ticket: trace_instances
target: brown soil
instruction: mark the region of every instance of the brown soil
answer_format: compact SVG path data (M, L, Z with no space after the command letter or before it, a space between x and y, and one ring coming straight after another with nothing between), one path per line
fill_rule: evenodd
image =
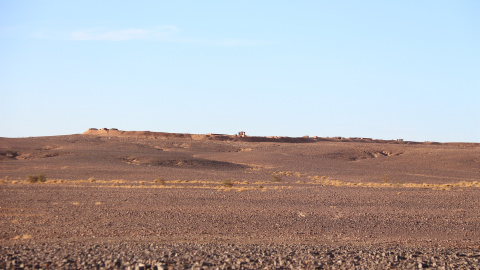
M126 242L207 244L345 246L368 247L377 246L410 248L418 247L466 248L478 251L480 247L480 144L448 144L387 141L373 141L365 139L289 138L256 138L222 135L200 135L118 131L114 130L90 130L80 135L26 138L0 138L0 177L2 181L0 207L0 245L13 248L44 243L121 243ZM26 181L26 176L44 172L48 182L31 184Z

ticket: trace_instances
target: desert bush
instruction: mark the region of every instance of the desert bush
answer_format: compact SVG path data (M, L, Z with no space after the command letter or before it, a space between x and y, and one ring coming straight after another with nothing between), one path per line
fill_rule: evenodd
M273 174L272 173L271 178L272 182L281 182L282 180L282 179L279 175Z
M44 174L42 173L40 173L36 175L29 175L27 176L27 180L29 183L46 182L46 178Z
M165 180L160 177L158 177L153 181L156 183L160 184L161 185L165 185L166 181L165 183Z
M222 181L222 186L228 188L230 188L234 186L234 182L231 180L227 179L227 180Z
M390 181L390 176L385 174L385 175L382 176L382 181L385 183L389 183Z

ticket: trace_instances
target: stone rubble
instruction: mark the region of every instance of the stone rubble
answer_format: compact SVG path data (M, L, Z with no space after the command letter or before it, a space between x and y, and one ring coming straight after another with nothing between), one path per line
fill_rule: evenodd
M421 269L425 268L436 269L480 269L480 249L409 247L376 247L372 246L366 247L341 246L331 247L326 246L294 245L218 244L211 243L203 244L182 243L176 244L144 244L132 243L100 244L73 243L65 244L23 244L19 243L0 247L0 269L128 269L132 270L161 269Z

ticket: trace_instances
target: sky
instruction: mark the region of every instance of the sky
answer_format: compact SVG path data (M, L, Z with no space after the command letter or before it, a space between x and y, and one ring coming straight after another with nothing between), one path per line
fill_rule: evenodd
M0 0L0 137L22 137L79 134L90 128L114 128L130 130L203 134L208 133L234 134L241 130L252 136L283 136L360 137L448 142L480 142L480 1L407 0L403 1L277 1L270 0L254 1L154 1Z

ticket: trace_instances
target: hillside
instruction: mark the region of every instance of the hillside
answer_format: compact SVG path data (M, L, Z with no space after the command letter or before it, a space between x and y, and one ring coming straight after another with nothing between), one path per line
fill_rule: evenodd
M0 138L0 186L2 194L0 202L0 268L94 268L123 269L129 267L140 269L228 269L289 268L312 269L353 269L441 267L456 269L474 269L479 264L480 218L480 146L476 144L450 144L330 138L273 138L226 135L200 135L106 130L89 130L83 134L25 138ZM44 173L47 181L32 183L40 173Z

